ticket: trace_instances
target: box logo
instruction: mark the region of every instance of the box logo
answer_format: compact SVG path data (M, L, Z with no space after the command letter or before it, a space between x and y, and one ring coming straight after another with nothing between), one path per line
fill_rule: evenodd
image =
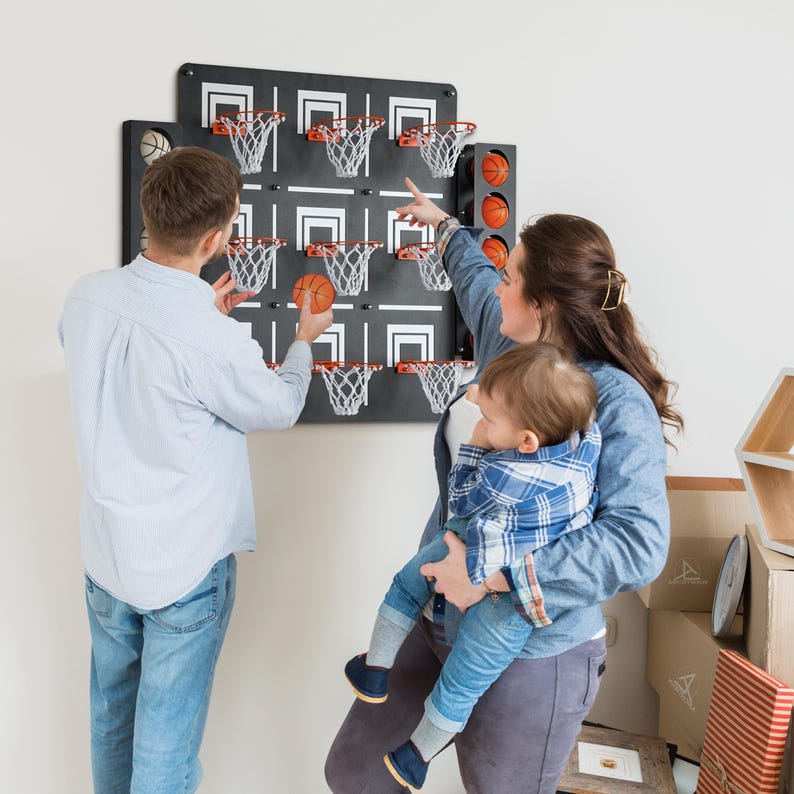
M704 579L701 573L701 566L699 561L693 558L683 558L676 563L674 570L674 577L668 580L668 584L673 585L708 585L708 580Z
M669 684L690 711L695 712L694 699L699 689L699 678L697 672L691 667L684 667L677 673L675 677L668 679Z

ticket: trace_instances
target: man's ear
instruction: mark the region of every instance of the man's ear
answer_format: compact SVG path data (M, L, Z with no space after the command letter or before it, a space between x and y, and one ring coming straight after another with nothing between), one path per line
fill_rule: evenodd
M527 454L536 452L540 446L539 438L532 430L526 429L522 431L521 440L518 447L519 452Z
M221 240L221 236L223 233L223 229L215 229L215 231L207 232L201 239L201 253L210 256L218 250L218 245Z

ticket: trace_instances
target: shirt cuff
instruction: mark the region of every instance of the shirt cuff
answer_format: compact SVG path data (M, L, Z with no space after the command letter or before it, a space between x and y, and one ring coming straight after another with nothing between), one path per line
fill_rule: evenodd
M516 560L507 568L502 569L509 586L514 608L525 621L536 628L546 626L552 623L545 610L543 594L535 574L533 557L531 553Z
M463 464L476 467L482 459L489 451L485 449L471 444L462 443L459 448L457 464Z

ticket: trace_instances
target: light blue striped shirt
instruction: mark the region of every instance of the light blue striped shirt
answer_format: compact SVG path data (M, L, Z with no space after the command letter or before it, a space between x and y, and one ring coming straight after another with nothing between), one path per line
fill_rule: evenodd
M311 348L304 342L293 342L277 374L264 365L262 350L239 323L217 311L213 287L195 275L151 262L141 255L126 268L98 272L79 279L67 298L58 331L65 353L82 484L81 531L83 562L88 575L114 596L141 609L156 609L172 603L195 587L217 561L232 552L255 549L255 520L245 433L259 429L283 429L295 424L303 407L311 376Z

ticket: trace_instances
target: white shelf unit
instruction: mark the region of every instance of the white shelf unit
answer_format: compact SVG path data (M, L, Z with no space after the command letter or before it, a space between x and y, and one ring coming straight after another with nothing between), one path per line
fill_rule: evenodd
M736 453L743 478L750 498L764 546L794 557L794 442L794 368L783 368L779 374L737 446Z

